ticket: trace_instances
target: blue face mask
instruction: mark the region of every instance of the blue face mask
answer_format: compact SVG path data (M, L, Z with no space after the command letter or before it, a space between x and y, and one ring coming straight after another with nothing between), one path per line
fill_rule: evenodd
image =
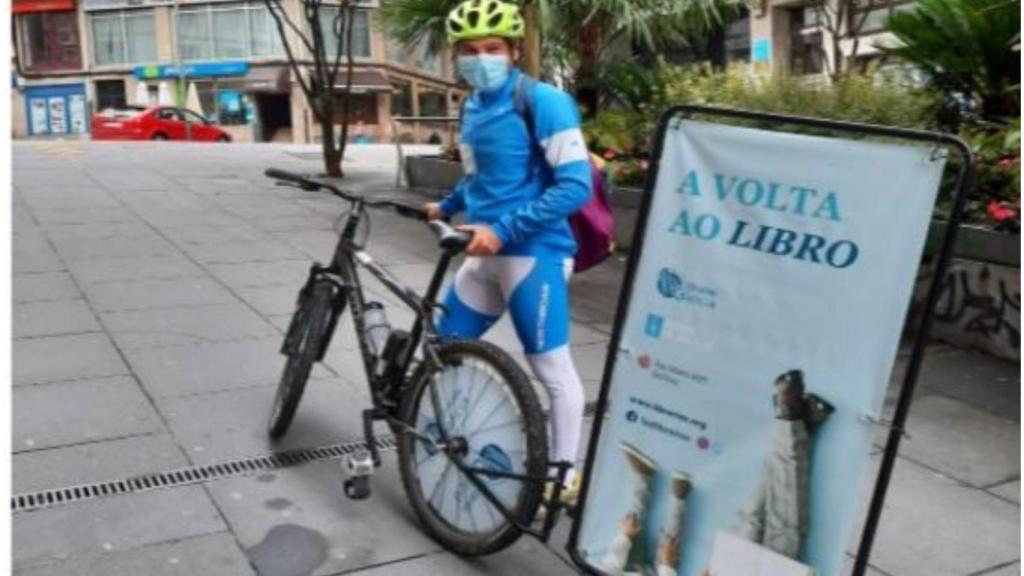
M508 56L502 55L489 55L485 54L477 56L459 56L456 61L459 74L475 89L485 92L493 91L503 86L509 77L511 66Z

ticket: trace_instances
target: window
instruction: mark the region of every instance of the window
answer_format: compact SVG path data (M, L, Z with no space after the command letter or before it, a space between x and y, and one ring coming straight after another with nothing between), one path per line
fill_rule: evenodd
M724 45L727 62L745 62L750 60L751 42L749 17L745 16L730 23L726 26Z
M396 80L392 82L393 89L391 101L391 112L392 116L403 116L408 117L413 115L413 109L412 90L411 83L404 81Z
M33 71L72 70L81 69L81 60L77 18L74 10L64 12L37 12L17 16L19 34L21 41L21 52L25 69Z
M127 104L126 100L125 85L124 80L100 80L96 82L96 101L97 111L109 109L124 109Z
M856 8L850 15L850 30L855 32L859 35L870 34L880 32L886 29L888 20L891 15L897 12L909 10L914 8L913 2L907 2L896 4L887 2L882 5L873 8L869 11L862 7ZM863 0L857 4L867 4Z
M353 55L357 57L370 57L371 53L370 46L370 36L369 13L364 10L355 10L354 15L354 20L352 24L352 45ZM326 53L329 57L336 53L339 35L335 34L335 18L340 8L323 6L320 12L320 19L321 27L324 33Z
M184 121L180 111L176 109L172 108L163 108L157 111L156 115L158 119L166 121Z
M377 94L352 94L349 98L349 123L353 125L360 124L365 124L374 125L378 123L378 117ZM343 117L342 102L340 98L336 98L334 109L334 121L337 125L343 122Z
M442 66L442 61L440 55L436 54L429 54L428 45L427 41L422 41L415 47L415 67L422 71L436 75L441 75L443 71Z
M284 53L277 28L265 5L254 3L222 6L210 5L180 10L178 17L179 26L177 31L182 60L186 61L278 56Z
M424 91L419 93L418 97L421 116L447 116L448 113L446 103L446 98L444 93Z
M796 9L792 11L790 46L790 69L793 74L806 75L819 74L825 71L824 53L822 32L818 25L818 11L809 7Z
M387 39L386 47L387 51L387 57L390 62L401 65L406 65L406 51L402 44L397 40L389 36Z
M119 11L90 14L90 25L92 32L93 55L94 63L100 65L145 63L156 60L155 30L152 10L140 10L136 11Z

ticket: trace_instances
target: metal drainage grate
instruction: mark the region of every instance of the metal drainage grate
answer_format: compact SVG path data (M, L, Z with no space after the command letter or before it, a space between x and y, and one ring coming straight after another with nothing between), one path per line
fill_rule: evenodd
M156 489L176 487L279 469L322 460L338 459L368 447L362 440L347 443L283 452L220 463L178 469L166 472L150 474L123 479L13 495L11 499L11 512L24 512L104 497ZM379 450L388 451L398 448L394 437L377 438Z

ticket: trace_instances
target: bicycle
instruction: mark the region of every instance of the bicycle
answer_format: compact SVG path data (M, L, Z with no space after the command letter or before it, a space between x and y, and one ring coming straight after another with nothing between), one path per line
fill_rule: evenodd
M301 290L281 350L287 357L269 421L269 436L275 440L286 434L296 412L313 364L323 359L341 314L349 307L373 405L362 413L367 456L346 461L351 475L345 484L345 495L358 499L370 496L370 472L382 464L373 424L383 419L397 438L400 474L406 495L425 530L444 547L466 556L491 554L508 547L525 533L547 542L563 506L559 498L570 462L549 462L545 419L537 395L521 367L503 349L482 340L444 340L437 335L433 315L443 306L435 301L452 258L465 249L472 236L438 220L427 222L422 209L390 200L368 199L293 173L268 168L266 176L307 191L325 190L351 203L329 266L314 263ZM369 219L368 208L391 210L401 216L426 223L437 236L441 254L426 291L422 296L402 284L369 256L356 236L361 223ZM364 268L416 315L411 330L390 329L382 304L367 301L359 271ZM531 526L542 503L549 510L539 530ZM551 495L544 497L544 486L553 482Z

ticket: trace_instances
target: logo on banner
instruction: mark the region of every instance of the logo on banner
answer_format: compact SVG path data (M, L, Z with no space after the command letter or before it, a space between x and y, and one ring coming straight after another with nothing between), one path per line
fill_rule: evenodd
M667 267L661 269L656 283L658 291L663 297L688 303L710 309L716 309L717 291L707 286L703 286L687 280L682 275Z

